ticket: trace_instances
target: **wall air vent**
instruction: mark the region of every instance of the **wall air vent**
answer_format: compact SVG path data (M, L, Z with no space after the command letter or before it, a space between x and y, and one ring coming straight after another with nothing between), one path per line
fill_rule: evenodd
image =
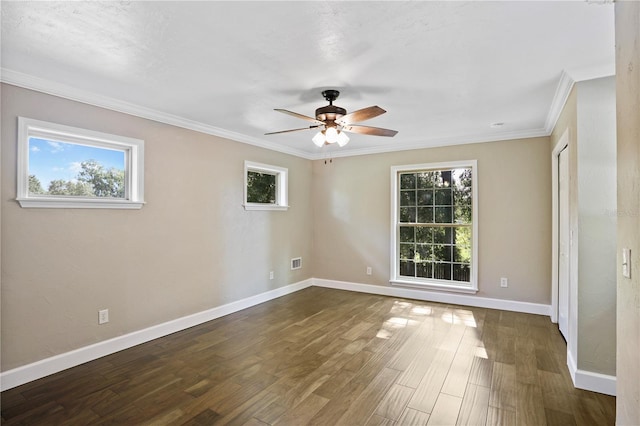
M291 259L291 270L301 269L302 265L302 258L300 257L296 258Z

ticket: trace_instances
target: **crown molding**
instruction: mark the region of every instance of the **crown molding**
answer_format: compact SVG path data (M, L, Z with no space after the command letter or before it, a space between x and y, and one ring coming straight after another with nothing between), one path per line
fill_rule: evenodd
M575 83L605 77L615 76L615 64L608 64L596 66L562 71L560 77L545 123L545 130L549 136L551 134L564 107L572 89Z
M419 142L414 141L410 141L392 145L358 149L347 150L341 149L333 149L315 153L311 155L311 160L323 160L329 158L335 158L377 154L410 150L415 150L440 147L481 143L550 136L545 127L540 129L495 133L480 135L466 135L443 138L425 139Z
M571 74L563 69L543 128L519 131L455 136L451 137L408 141L385 146L357 149L318 149L312 152L293 148L181 117L83 90L49 80L5 68L0 68L0 82L84 103L199 132L311 160L320 160L330 157L335 158L387 153L399 151L508 140L549 136L553 130L575 82L611 75L611 67L604 66L580 70L573 70Z
M575 82L575 81L564 69L561 73L560 77L545 123L545 130L549 136L552 133L569 96Z
M24 88L111 110L199 132L228 139L287 154L308 159L311 159L311 155L304 151L291 148L206 124L116 99L75 88L67 85L5 68L0 68L0 82Z

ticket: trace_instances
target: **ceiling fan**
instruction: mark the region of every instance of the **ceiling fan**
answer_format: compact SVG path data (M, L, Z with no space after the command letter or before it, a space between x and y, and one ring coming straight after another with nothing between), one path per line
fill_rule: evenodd
M370 119L385 113L385 110L377 106L372 106L349 113L345 109L332 104L341 93L337 90L326 90L322 92L323 97L329 102L329 105L316 109L314 118L294 112L283 109L275 109L275 111L281 112L313 123L315 124L307 127L266 133L264 135L269 135L285 133L318 128L319 132L311 139L319 148L326 144L338 143L341 147L347 144L349 139L345 132L350 132L370 135L392 137L398 133L394 130L375 127L358 125L352 124Z

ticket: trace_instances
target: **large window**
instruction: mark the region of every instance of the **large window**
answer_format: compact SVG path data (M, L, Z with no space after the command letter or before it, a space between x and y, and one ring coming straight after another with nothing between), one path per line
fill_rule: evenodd
M392 167L392 178L393 221L392 230L392 284L419 286L461 291L477 291L477 207L476 196L477 190L476 161L459 162Z
M17 201L24 207L69 208L141 208L143 204L143 171L144 143L140 140L20 117L19 121Z
M258 163L245 161L244 173L245 177L244 206L246 210L288 210L288 170L285 168Z

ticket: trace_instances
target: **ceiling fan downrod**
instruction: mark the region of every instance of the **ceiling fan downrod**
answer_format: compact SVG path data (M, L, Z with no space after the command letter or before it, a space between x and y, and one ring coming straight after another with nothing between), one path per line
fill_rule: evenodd
M334 101L338 98L340 93L338 90L329 89L321 92L323 97L332 105Z

